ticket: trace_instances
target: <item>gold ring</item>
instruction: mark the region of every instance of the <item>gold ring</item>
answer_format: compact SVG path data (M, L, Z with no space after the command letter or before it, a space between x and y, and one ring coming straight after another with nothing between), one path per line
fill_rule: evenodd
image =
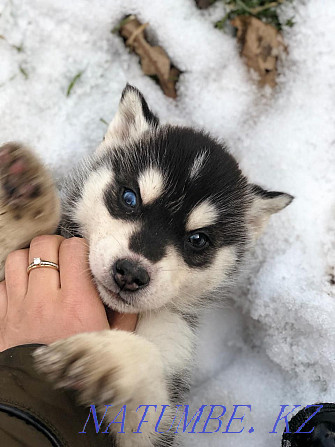
M56 263L48 261L42 260L40 259L42 258L36 257L38 258L34 258L32 263L27 267L27 272L28 274L34 269L43 267L57 269L55 270L59 271L59 265Z

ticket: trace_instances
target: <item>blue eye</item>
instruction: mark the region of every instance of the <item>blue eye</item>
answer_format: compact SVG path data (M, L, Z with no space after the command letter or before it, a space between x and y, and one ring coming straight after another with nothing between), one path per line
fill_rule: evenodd
M205 248L208 244L209 241L207 237L204 233L195 233L190 236L189 235L188 241L191 246L196 249L200 249Z
M137 204L137 198L135 192L131 191L133 190L125 189L122 196L124 202L126 206L133 208L135 208Z

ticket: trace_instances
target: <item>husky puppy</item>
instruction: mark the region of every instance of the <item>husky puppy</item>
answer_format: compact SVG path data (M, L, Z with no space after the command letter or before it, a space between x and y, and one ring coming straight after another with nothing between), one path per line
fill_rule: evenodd
M117 114L109 126L105 139L90 158L82 163L68 178L61 190L62 214L59 227L62 235L69 237L75 234L86 238L89 244L89 265L104 304L120 312L139 313L139 319L135 333L113 330L94 333L83 333L38 349L36 356L37 365L58 386L79 388L80 401L84 404L96 404L104 415L106 404L113 404L104 418L110 422L127 403L126 434L116 434L120 427L111 425L111 446L168 446L174 442L171 434L159 435L153 430L158 417L142 425L141 433L133 433L142 417L136 412L137 406L147 404L170 405L171 413L176 402L182 403L182 394L188 387L187 380L196 333L196 321L200 311L207 303L220 298L224 290L234 282L245 257L272 214L284 209L292 200L292 196L281 192L270 192L248 182L226 147L203 132L189 128L159 124L158 118L152 113L141 93L134 87L127 85L123 92ZM23 148L7 143L0 152L2 158L1 247L3 261L10 250L26 244L37 233L52 232L59 222L56 193L42 167L31 161L31 155ZM172 424L168 410L160 423L160 432ZM23 169L22 159L29 166L19 178L14 174ZM18 240L18 228L26 233ZM14 223L13 241L8 241ZM39 172L29 173L35 167ZM35 180L29 183L27 177Z

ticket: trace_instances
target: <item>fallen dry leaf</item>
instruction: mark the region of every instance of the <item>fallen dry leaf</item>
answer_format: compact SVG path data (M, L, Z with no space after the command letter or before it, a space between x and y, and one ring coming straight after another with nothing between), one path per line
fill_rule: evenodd
M176 98L176 90L175 86L179 76L180 72L178 69L172 66L171 61L164 49L159 46L151 46L145 38L144 31L148 24L141 24L135 16L131 16L120 28L120 34L125 39L126 45L133 49L140 57L142 70L144 74L157 77L159 83L165 95L172 98Z
M281 35L273 26L265 23L256 18L248 16L238 16L231 21L232 25L237 28L237 38L241 46L241 54L245 59L248 67L256 71L259 76L259 81L260 85L268 85L272 87L276 86L277 64L278 57L286 49L285 44Z

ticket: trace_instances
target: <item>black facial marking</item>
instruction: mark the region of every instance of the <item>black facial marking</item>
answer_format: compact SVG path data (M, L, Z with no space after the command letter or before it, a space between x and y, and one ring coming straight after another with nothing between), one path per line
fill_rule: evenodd
M119 180L118 185L115 185L114 182L108 187L104 194L104 201L107 209L113 218L117 218L125 220L137 220L141 214L141 201L139 189L137 185L132 181L125 179L121 177ZM137 199L136 206L132 207L126 205L124 199L123 195L126 190L129 191L133 191L136 195Z
M153 263L157 262L162 259L166 252L167 239L164 238L163 233L161 238L157 234L155 235L151 233L150 229L147 231L143 231L133 234L130 240L129 245L129 249L144 256Z
M113 181L104 193L105 205L113 218L139 223L140 230L132 235L129 245L130 250L142 255L152 262L157 262L163 258L168 245L173 246L190 267L209 267L219 247L235 244L244 244L246 232L244 218L247 206L247 183L236 162L223 146L203 133L187 128L166 126L148 134L130 147L123 147L105 155L99 163L111 165L114 173ZM141 201L138 178L149 166L158 169L166 180L162 194L152 203L144 205ZM190 232L186 231L187 217L196 206L207 199L217 208L219 216L217 223L206 228L200 228ZM189 178L190 169L196 157L203 152L205 147L208 154L206 162L201 168L201 174L194 179ZM138 201L135 207L124 207L122 192L126 190L135 191ZM190 244L190 237L195 234L199 234L206 239L204 246L196 246L196 242Z
M107 166L111 171L111 183L102 193L105 205L112 218L124 221L134 222L139 229L131 238L129 244L130 250L142 255L154 263L160 261L167 252L167 246L172 247L189 267L204 268L210 266L218 250L222 247L234 245L239 253L243 254L246 241L246 222L245 215L250 202L250 189L236 162L223 145L214 140L204 133L192 129L168 126L163 126L144 134L139 140L131 143L129 147L125 144L97 157L89 164L85 163L65 188L65 196L62 225L66 230L61 231L69 237L69 232L80 235L84 222L74 222L73 210L80 199L85 182L92 172ZM141 200L141 196L138 181L140 175L150 167L160 171L164 179L164 187L161 194L154 202L144 205ZM218 211L218 219L214 225L189 232L186 229L187 218L194 208L205 200L209 200ZM193 233L204 233L210 242L201 250L195 250L187 242ZM189 175L195 159L206 150L206 162L201 166L199 175L192 179ZM137 202L135 207L125 207L122 194L126 190L131 190L136 194Z

